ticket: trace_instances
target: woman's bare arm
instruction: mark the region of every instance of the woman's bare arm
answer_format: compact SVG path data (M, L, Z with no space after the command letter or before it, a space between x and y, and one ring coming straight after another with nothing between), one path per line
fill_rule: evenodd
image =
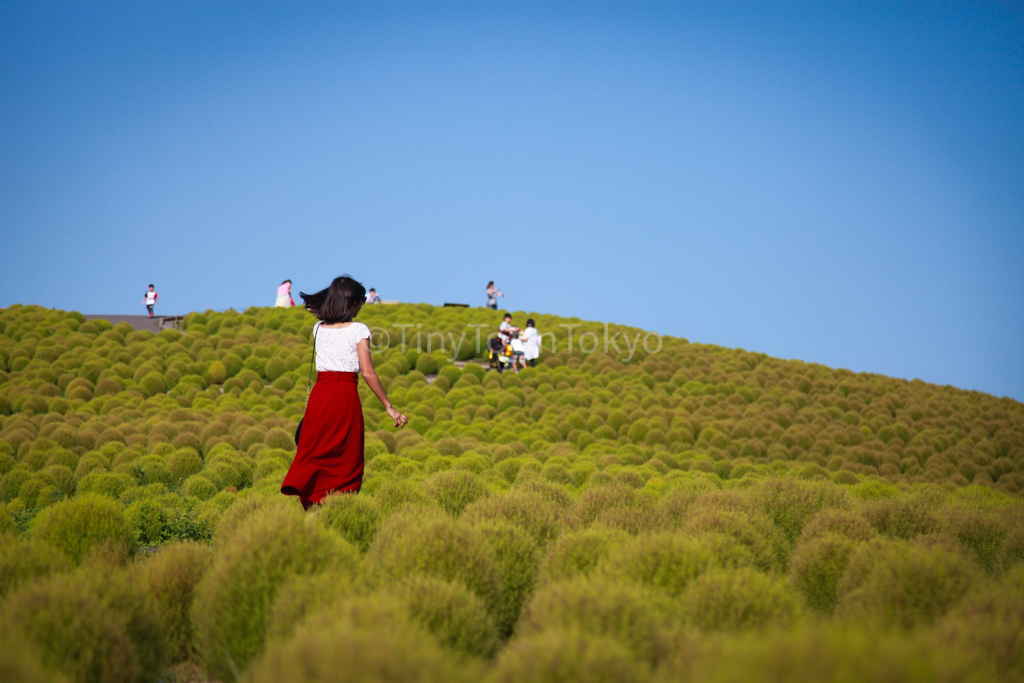
M361 339L357 345L357 352L363 377L369 387L385 408L388 414L394 421L394 427L404 427L409 420L392 405L374 369L370 352L368 339Z

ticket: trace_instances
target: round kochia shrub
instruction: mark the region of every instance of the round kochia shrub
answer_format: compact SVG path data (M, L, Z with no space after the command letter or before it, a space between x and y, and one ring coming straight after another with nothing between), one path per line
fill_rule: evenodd
M878 619L884 623L906 628L933 623L966 593L976 579L977 571L973 563L962 555L941 546L892 544L864 545L851 560L850 576L845 577L841 589L845 588L837 609L838 615L854 618Z
M629 537L624 531L600 528L602 529L587 529L575 532L564 533L548 546L546 553L541 562L538 577L538 583L542 584L566 580L590 574L598 565L605 558L616 548L626 542Z
M750 568L734 569L717 569L706 572L692 581L682 597L682 608L686 619L704 631L732 630L773 626L785 627L795 622L801 614L799 600L794 592L782 579L766 575Z
M487 495L487 488L477 475L465 470L447 470L436 474L424 483L424 488L443 509L453 516L459 516L469 504Z
M29 584L8 598L0 609L0 622L12 625L39 649L42 661L47 667L61 671L74 681L104 683L111 681L153 681L165 664L163 632L159 618L145 588L128 580L123 570L98 562L78 572L58 574Z
M493 551L500 577L500 601L495 617L499 635L504 638L511 635L526 601L533 591L541 551L533 537L521 527L504 522L484 522L479 527Z
M673 596L678 596L684 591L689 582L717 563L714 554L697 539L669 532L642 536L628 541L625 545L612 551L610 555L597 566L598 573L613 580L626 580L645 586L660 589Z
M210 564L213 556L208 547L189 542L170 545L140 566L139 573L143 585L153 598L164 629L168 656L171 661L187 659L193 651L193 630L190 615L196 587Z
M800 543L795 550L790 561L790 574L797 589L804 597L806 604L813 609L828 614L834 610L838 596L837 586L849 563L850 556L855 546L855 542L846 537L833 533L818 535Z
M561 528L561 517L559 508L556 504L545 499L538 493L513 490L506 494L492 496L478 500L466 507L460 518L472 523L485 520L504 521L521 527L532 535L537 543L542 546L557 536Z
M347 493L340 493L326 498L319 512L319 519L325 526L338 532L347 540L364 552L368 550L380 523L380 508L376 500L369 496Z
M482 599L460 583L446 581L423 575L415 575L404 580L388 592L398 598L407 607L411 619L435 635L444 645L464 654L488 657L493 655L498 645L498 633Z
M516 638L501 653L491 674L487 680L492 683L520 683L524 681L539 683L562 683L568 681L585 681L589 683L629 683L647 679L650 671L634 659L627 647L614 638L591 635L579 630L558 628L548 630L529 636Z
M501 596L500 572L493 551L481 531L463 522L444 517L420 519L398 513L386 522L371 547L370 556L373 563L371 575L388 582L398 581L415 574L423 574L451 581L459 581L483 599L492 612L497 612Z
M69 570L71 565L67 557L53 546L38 539L22 540L12 535L0 533L0 599L12 592L21 584L36 577L47 576L53 573Z
M628 584L597 580L576 579L572 581L554 583L538 590L528 605L517 631L522 637L557 629L577 630L592 636L603 636L615 639L644 661L655 664L671 651L670 630L663 615L667 607L638 587Z
M135 543L134 533L126 521L123 507L112 499L96 494L81 494L72 499L60 502L43 510L33 521L32 532L34 537L49 543L65 553L74 563L80 563L91 549L100 545L107 545L114 555L124 558L134 551Z
M254 683L278 683L295 679L297 674L307 683L361 683L369 681L407 681L413 683L440 681L459 683L479 680L479 668L470 662L463 662L447 653L432 635L410 621L405 610L396 601L375 597L349 601L313 614L297 628L290 638L270 641L263 657L252 667L249 679Z
M278 589L290 576L315 574L326 569L355 571L358 560L357 551L342 539L319 526L308 522L298 510L275 507L254 515L226 541L196 589L192 612L197 650L203 663L213 675L223 680L232 680L234 669L241 670L262 650L271 608Z

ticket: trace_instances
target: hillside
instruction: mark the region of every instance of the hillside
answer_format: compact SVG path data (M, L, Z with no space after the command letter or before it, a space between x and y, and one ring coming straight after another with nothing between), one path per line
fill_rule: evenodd
M304 408L313 318L298 308L192 313L180 331L152 333L60 311L18 305L0 311L0 606L6 635L27 645L0 666L62 671L73 680L102 680L106 645L135 652L125 680L146 680L178 661L195 662L213 680L275 680L301 652L319 652L326 663L307 672L309 680L329 680L348 652L365 652L366 677L386 664L397 680L415 670L432 679L554 680L563 665L581 680L736 680L858 670L860 677L1012 679L1024 673L1024 646L1015 639L1024 623L1024 404L979 393L790 361L599 323L531 314L544 336L540 365L518 373L485 371L484 340L501 319L495 311L399 305L366 307L358 318L375 330L375 365L394 404L410 417L410 428L397 432L363 383L367 469L362 495L337 497L309 517L276 491L295 451L292 435ZM65 625L59 616L75 601L103 605L101 623ZM67 649L84 636L100 644L91 654ZM167 548L149 560L133 553L139 546Z

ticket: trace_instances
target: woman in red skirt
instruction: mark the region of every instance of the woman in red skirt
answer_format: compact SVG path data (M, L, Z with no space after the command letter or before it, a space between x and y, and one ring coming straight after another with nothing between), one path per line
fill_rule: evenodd
M306 307L320 319L314 329L314 349L317 371L317 381L309 395L295 457L281 487L282 494L298 496L305 510L321 502L327 494L340 491L358 492L361 486L364 462L364 422L358 391L358 375L361 370L367 384L383 405L397 428L407 424L407 418L392 406L373 368L369 346L370 329L365 325L353 321L365 299L365 287L347 275L335 279L329 287L314 294L300 293Z

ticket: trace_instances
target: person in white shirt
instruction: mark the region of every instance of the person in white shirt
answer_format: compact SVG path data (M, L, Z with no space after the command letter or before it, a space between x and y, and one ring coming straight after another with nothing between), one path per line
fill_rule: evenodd
M149 318L154 318L154 308L158 301L158 295L153 284L150 284L148 289L144 295L144 303L147 309Z
M539 356L540 350L540 336L537 330L533 319L528 319L526 327L520 335L524 348L523 360L531 367L535 367L536 360Z

